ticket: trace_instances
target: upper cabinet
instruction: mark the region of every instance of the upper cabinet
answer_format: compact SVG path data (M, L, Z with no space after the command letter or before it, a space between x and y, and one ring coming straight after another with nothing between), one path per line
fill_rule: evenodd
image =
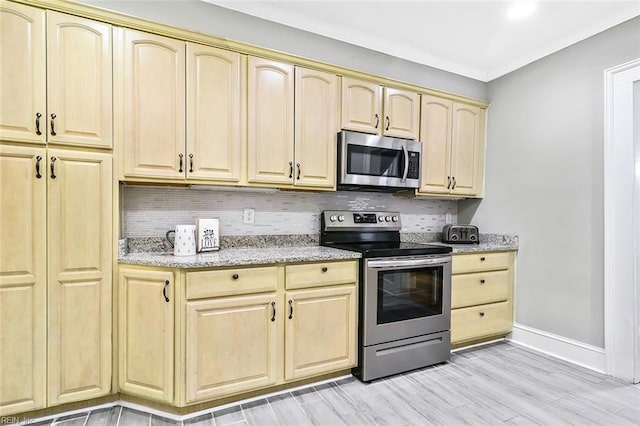
M186 175L187 179L222 181L237 183L241 180L242 162L242 148L244 135L245 105L244 101L246 58L238 53L192 43L186 43L186 74L187 94L186 115L187 119L186 140L186 150L187 158Z
M418 139L420 118L420 94L408 91L384 87L364 81L345 77L342 81L342 120L341 125L343 129L394 137L410 139Z
M124 177L147 177L184 178L185 164L185 42L122 28L116 28L113 33L116 44L115 68L116 134L122 147L121 152Z
M3 1L0 5L0 51L0 84L3 94L0 106L0 139L42 144L46 142L65 145L110 148L112 144L112 57L111 26L87 19Z
M120 179L141 179L188 180L238 184L242 174L242 152L245 125L244 82L245 57L238 53L131 30L117 28L114 33L118 47L116 51L116 128L123 147L121 156L122 168Z
M484 152L485 142L484 133L486 117L485 110L478 107L434 96L422 95L422 106L420 139L423 144L422 184L417 194L448 194L460 196L481 197L483 192Z
M248 102L248 183L253 184L263 184L281 187L307 187L317 189L333 189L335 185L335 163L338 126L339 78L333 74L296 67L292 65L251 57L247 60L249 65Z

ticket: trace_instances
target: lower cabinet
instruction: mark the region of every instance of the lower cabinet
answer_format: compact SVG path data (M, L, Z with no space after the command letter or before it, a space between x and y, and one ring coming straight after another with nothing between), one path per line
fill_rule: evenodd
M264 295L235 297L197 301L187 301L186 306L186 402L190 403L238 393L275 384L278 379L278 342L282 321L276 316L282 311L278 305L276 293Z
M119 380L121 392L178 406L185 406L240 394L349 368L356 365L357 325L357 261L334 261L320 263L197 270L171 270L149 267L121 266L119 274L120 332L119 336L120 366ZM287 286L289 275L293 289Z
M355 284L340 287L293 291L286 293L287 307L285 333L285 380L293 380L313 376L331 371L349 368L355 365L357 333L356 322L356 301L357 297Z
M121 392L167 403L173 403L174 393L174 298L175 280L173 271L163 270L120 268L119 275L119 385Z
M490 253L475 253L454 255L452 266L452 294L451 337L452 345L459 346L494 337L498 338L511 332L513 323L513 282L515 262L515 252L492 252Z

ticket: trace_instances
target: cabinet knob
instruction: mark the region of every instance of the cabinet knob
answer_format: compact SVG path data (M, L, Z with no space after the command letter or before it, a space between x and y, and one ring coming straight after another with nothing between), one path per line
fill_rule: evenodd
M323 268L322 266L322 271L323 273L328 271L328 269L325 265Z
M485 313L484 312L480 312L479 315L481 318L485 316Z
M481 286L483 283L484 285L486 281L484 280L486 279L481 279L480 282Z
M236 273L235 272L232 276L232 279L236 280L239 279L239 275Z
M480 257L480 261L483 262L487 259L484 257Z

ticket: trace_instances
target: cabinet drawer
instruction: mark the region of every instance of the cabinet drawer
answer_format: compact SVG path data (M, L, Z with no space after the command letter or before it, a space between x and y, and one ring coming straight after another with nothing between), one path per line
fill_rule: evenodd
M239 268L210 271L192 272L186 273L186 291L187 299L193 299L222 296L263 292L276 291L278 282L278 270L276 266L271 267Z
M496 303L466 308L456 309L452 310L451 319L451 339L452 343L474 339L497 334L510 332L512 328L512 315L510 302Z
M452 265L452 273L454 274L475 272L508 269L511 263L511 252L496 252L494 253L475 253L456 255L453 256Z
M503 271L483 272L471 274L452 275L452 292L451 296L452 304L452 308L456 308L484 304L494 302L503 301L509 299L510 279L510 274L508 270L501 270Z
M326 262L310 264L286 266L286 289L296 289L348 283L355 283L357 278L357 261L345 261L341 262Z

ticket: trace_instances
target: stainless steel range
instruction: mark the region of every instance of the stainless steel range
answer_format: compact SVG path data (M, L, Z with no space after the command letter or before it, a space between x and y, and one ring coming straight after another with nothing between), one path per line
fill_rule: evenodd
M446 361L450 355L451 258L451 248L443 246L400 242L400 232L401 226L399 212L382 212L324 211L321 217L321 245L360 252L363 257L360 263L359 326L359 365L354 370L354 374L365 382L398 373Z

